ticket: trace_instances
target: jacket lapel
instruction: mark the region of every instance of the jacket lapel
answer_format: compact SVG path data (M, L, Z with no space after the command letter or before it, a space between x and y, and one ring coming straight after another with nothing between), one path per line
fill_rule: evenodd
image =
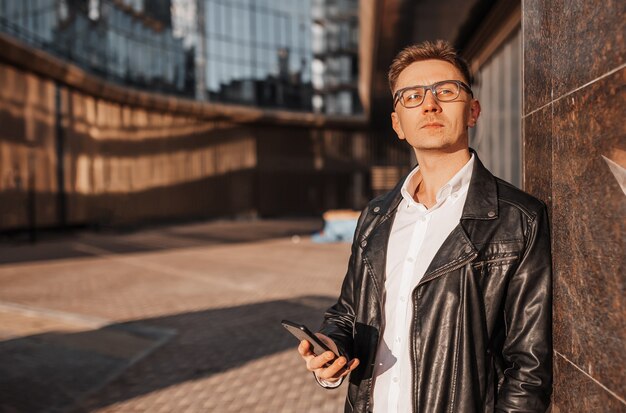
M386 259L388 242L395 214L388 216L382 216L378 224L373 230L367 240L367 244L364 249L363 254L363 261L367 267L368 271L380 293L382 294L385 277Z
M420 285L438 277L459 267L474 259L478 255L477 250L461 225L457 225L446 239L431 262L426 272L418 284Z
M362 233L359 243L363 251L363 261L367 267L370 277L372 277L378 291L382 294L385 277L386 259L388 242L397 208L402 198L400 190L405 178L402 178L394 189L382 197L374 201L370 204L369 213L371 216L371 222Z
M473 169L467 196L460 222L452 231L446 239L436 254L418 285L420 285L462 266L476 258L478 252L473 241L473 235L475 231L475 220L489 220L496 219L498 215L497 186L495 178L483 165L475 152L471 150L475 157Z

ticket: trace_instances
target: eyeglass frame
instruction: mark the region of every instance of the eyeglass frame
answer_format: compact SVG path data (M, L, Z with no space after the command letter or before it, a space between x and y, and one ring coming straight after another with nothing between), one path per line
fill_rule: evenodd
M471 89L471 87L464 82L459 80L444 80L442 81L436 82L430 85L418 85L410 86L397 90L394 94L394 102L393 106L394 110L400 100L402 94L406 91L411 89L420 88L424 88L424 94L421 101L418 105L407 108L403 103L401 103L404 108L411 109L421 106L424 102L426 95L429 90L437 102L441 102L445 103L455 101L460 95L461 89L465 89L470 95L473 99L473 92ZM456 97L449 101L440 101L435 92L434 87L443 83L455 83L459 87L459 91Z

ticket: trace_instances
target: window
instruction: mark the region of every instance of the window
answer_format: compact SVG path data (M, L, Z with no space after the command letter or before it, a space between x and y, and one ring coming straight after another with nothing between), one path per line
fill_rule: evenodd
M522 167L521 156L522 152L521 141L521 101L522 97L521 56L521 31L518 27L480 68L475 75L476 83L473 87L474 94L481 104L482 111L477 125L472 131L470 137L470 144L478 153L482 161L493 174L521 188Z

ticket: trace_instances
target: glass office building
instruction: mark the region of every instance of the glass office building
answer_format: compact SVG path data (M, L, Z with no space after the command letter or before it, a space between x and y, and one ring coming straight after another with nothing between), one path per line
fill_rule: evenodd
M175 36L172 30L170 14L171 0L0 0L0 29L34 46L50 52L110 81L143 89L180 95L188 95L193 80L189 75L189 51L185 49L182 39Z
M310 110L311 106L311 6L309 0L207 0L203 2L204 27L203 40L197 46L206 62L205 81L209 100L215 101L250 104L266 107L281 107Z
M313 76L314 96L313 103L315 111L333 114L351 114L362 110L358 95L358 79L359 61L358 46L359 36L358 13L358 0L313 0L312 14L313 18Z
M205 101L305 111L315 110L326 113L351 114L360 110L356 93L358 6L357 0L297 0L0 0L0 29L36 47L42 48L110 81L147 90L179 95Z

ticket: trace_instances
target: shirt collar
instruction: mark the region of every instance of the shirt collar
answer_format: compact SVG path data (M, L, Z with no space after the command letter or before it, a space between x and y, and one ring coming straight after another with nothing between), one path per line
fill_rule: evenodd
M474 154L471 152L471 157L465 165L445 184L438 190L436 197L437 205L445 199L452 195L468 188L470 182L473 169L474 159ZM407 206L413 205L417 205L413 197L416 190L422 179L421 174L418 174L419 169L419 165L412 170L406 178L402 186L401 191L402 196L408 204Z

